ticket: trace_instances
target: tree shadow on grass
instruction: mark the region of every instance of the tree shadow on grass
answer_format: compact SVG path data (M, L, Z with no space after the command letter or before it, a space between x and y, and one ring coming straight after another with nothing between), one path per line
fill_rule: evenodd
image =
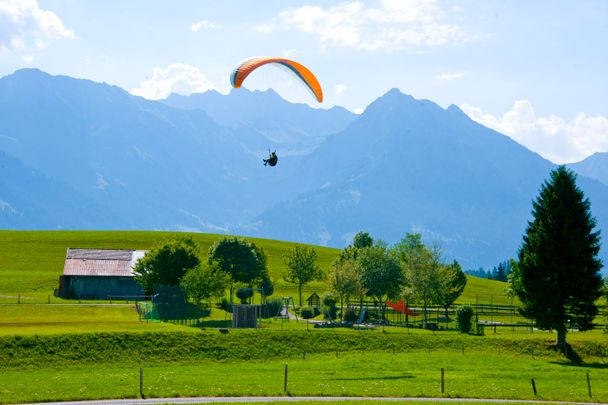
M559 352L566 357L567 361L553 361L549 363L558 364L563 366L578 367L590 368L599 369L608 369L608 364L595 362L591 363L585 362L582 358L570 344L566 344L565 352L559 350L556 346L551 346L555 351Z
M195 326L198 328L228 328L232 325L230 320L208 320L206 321L199 321L197 325Z
M331 378L331 380L340 381L358 381L379 380L392 380L409 379L414 377L411 375L402 375L400 376L396 376L374 377L364 377L342 378Z
M582 362L578 363L565 361L559 362L561 361L551 361L550 364L554 364L562 366L572 367L576 367L588 369L600 369L598 370L608 369L608 364L594 362L592 363Z

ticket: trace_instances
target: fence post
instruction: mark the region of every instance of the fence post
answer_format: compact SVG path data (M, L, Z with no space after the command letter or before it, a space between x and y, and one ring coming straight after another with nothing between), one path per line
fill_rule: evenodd
M533 390L535 396L537 396L537 391L534 379L532 377L531 382Z
M441 368L441 393L444 394L444 368Z
M288 381L288 364L285 364L284 371L284 391L285 395L287 393Z
M140 395L142 399L146 399L145 398L143 390L143 368L140 368L140 381L139 385L140 391Z
M18 300L17 304L20 304L20 294L18 294Z
M589 397L592 398L592 393L591 389L590 380L589 372L587 372L586 375L588 390Z

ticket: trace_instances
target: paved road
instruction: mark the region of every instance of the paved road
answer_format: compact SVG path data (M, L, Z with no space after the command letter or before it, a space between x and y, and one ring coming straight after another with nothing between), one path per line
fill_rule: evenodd
M141 405L164 404L189 404L249 402L285 402L308 401L342 401L355 402L367 400L368 401L400 401L421 402L423 401L443 403L457 402L484 402L514 404L530 403L545 404L582 405L605 405L607 404L588 402L569 402L547 401L521 400L495 399L459 398L414 398L368 397L197 397L193 398L169 398L135 399L111 400L80 401L60 402L47 402L39 404L20 404L23 405Z

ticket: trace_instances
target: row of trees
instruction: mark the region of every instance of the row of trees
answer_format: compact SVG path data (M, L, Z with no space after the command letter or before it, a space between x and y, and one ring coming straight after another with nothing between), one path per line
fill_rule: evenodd
M467 279L457 261L447 264L442 261L441 252L438 246L429 247L423 244L421 234L409 233L398 243L390 248L382 241L374 242L368 233L360 232L355 237L352 245L345 248L334 262L329 275L330 288L337 296L342 306L351 304L354 299L362 302L364 296L371 297L382 309L382 317L384 318L387 300L403 299L407 303L418 303L424 306L424 325L427 321L427 308L432 305L444 306L447 318L449 308L462 293L466 285Z
M232 237L225 237L210 246L206 260L202 259L197 245L190 236L171 240L149 251L134 267L135 280L142 285L146 294L153 294L162 286L179 286L185 291L190 299L199 305L209 301L213 298L223 298L228 288L232 299L236 286L245 286L249 289L257 289L265 296L271 296L275 289L269 275L267 266L268 257L262 248L244 238ZM313 247L295 245L293 249L289 250L283 258L288 270L284 276L286 281L298 285L299 291L300 305L302 305L302 286L312 281L324 279L325 275L316 263L317 255Z
M429 248L423 244L419 234L409 234L399 243L390 249L381 241L375 242L367 232L360 232L355 236L353 244L341 251L329 272L329 282L331 290L338 297L342 306L351 304L354 299L362 301L365 296L370 297L380 304L384 313L386 299L402 299L424 305L426 323L426 308L430 305L441 305L448 309L462 292L466 284L466 278L458 263L444 264L441 260L440 250L436 247ZM274 288L268 273L266 252L254 243L242 238L224 236L209 248L206 260L202 260L198 246L190 237L171 240L151 250L135 266L135 278L143 287L147 294L153 294L161 286L180 286L194 303L200 306L214 298L221 299L229 288L231 298L237 285L258 289L266 296L272 295ZM326 275L316 262L317 254L313 247L297 245L286 253L283 259L287 269L283 279L298 286L300 306L302 304L302 287L312 281L325 279Z
M206 260L202 260L198 246L190 236L171 240L149 251L142 259L138 261L134 269L135 280L141 284L146 294L153 294L161 286L180 286L196 304L201 305L212 298L220 298L224 296L226 290L230 288L230 296L232 297L235 284L243 284L251 288L259 288L267 295L271 295L273 291L273 285L267 270L267 256L263 249L254 243L242 238L226 237L219 240L210 247Z

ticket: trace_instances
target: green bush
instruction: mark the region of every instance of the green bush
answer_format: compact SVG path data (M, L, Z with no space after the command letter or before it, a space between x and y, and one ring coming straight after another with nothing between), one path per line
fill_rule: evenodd
M279 298L271 298L273 299L268 299L265 304L265 311L263 311L263 316L266 317L273 317L278 316L279 312L282 307L282 300Z
M265 277L262 282L261 287L263 294L267 297L273 295L274 291L274 286L272 281L269 277Z
M219 309L223 310L227 312L232 313L232 306L230 302L227 298L224 297L218 305Z
M335 320L337 317L337 308L334 306L323 306L322 310L323 316L324 319L330 321Z
M324 295L322 299L322 304L325 306L336 306L337 302L337 298L333 295L329 293L328 293Z
M248 300L248 299L252 297L254 292L252 288L240 288L236 290L236 294L237 298L241 301L241 304L246 304Z
M314 317L314 310L312 307L308 306L305 307L304 307L300 310L300 314L303 319L310 319Z
M472 328L472 318L474 314L473 308L469 306L465 306L458 308L456 313L457 317L457 322L458 328L461 333L469 333Z
M337 319L337 310L336 306L337 300L333 295L328 293L323 296L322 300L323 308L322 306L323 319L331 321Z
M344 311L343 319L344 321L349 322L354 322L358 320L358 316L354 309L355 308L349 307Z

